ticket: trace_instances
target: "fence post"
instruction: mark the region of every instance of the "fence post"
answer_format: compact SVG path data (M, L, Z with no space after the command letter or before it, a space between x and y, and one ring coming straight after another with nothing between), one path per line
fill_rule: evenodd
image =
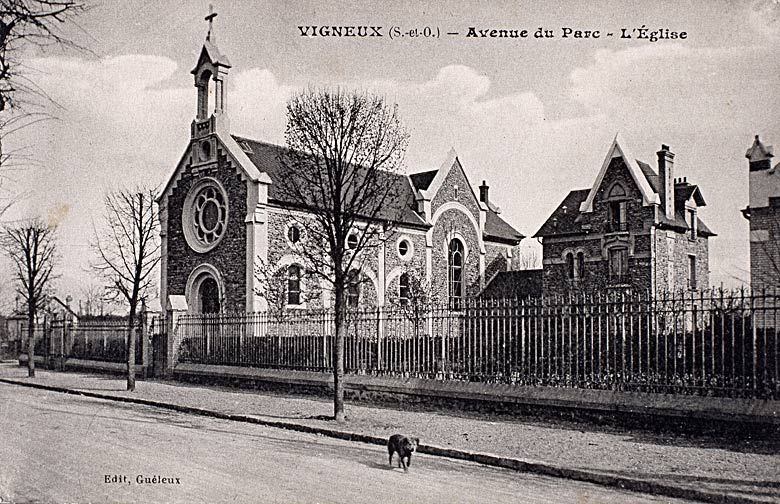
M182 295L169 295L166 306L167 317L166 318L166 324L165 361L164 366L166 374L172 374L173 367L175 366L176 354L178 350L177 346L181 342L177 341L177 330L179 322L179 317L185 314L188 310L186 297Z
M148 375L148 361L149 345L147 341L147 329L146 325L147 321L147 313L145 299L142 298L137 329L137 342L141 347L141 353L142 379L147 379Z

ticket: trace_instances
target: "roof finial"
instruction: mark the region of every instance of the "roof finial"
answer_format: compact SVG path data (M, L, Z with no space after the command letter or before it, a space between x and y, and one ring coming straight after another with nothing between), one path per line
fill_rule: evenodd
M213 20L218 14L214 10L213 4L209 4L209 13L204 19L209 22L209 26L208 31L206 39L207 40L211 41L212 34Z

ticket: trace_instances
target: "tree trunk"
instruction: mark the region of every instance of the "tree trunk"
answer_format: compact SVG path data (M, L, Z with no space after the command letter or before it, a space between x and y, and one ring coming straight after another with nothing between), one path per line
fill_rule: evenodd
M335 290L335 339L333 363L334 381L334 417L337 423L342 423L346 420L344 408L344 388L343 384L344 368L344 288L337 283Z
M34 348L35 344L34 339L34 313L28 311L28 377L35 378Z
M135 387L135 353L136 339L134 327L135 317L135 310L131 309L128 323L127 352L127 391L134 391Z

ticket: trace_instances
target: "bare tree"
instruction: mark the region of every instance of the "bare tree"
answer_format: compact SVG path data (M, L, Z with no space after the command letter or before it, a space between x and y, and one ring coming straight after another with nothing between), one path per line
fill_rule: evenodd
M388 234L406 202L398 202L398 186L396 182L408 141L408 134L401 124L395 106L388 106L382 98L339 90L309 90L292 97L287 104L286 151L279 160L286 167L284 179L278 181L281 199L289 204L292 210L305 210L311 217L311 222L305 222L306 246L300 247L300 254L314 273L324 279L332 286L335 312L334 379L334 418L341 423L345 420L343 379L344 327L347 288L367 249L377 246Z
M34 160L24 154L23 149L4 149L6 137L22 128L40 120L46 119L49 115L36 109L36 98L43 98L47 103L52 100L23 73L22 51L30 47L46 48L51 45L80 48L61 33L58 28L86 8L82 3L72 0L0 0L0 114L0 166L3 170L0 176L0 215L22 196L9 194L3 186L8 179L8 173L23 164L28 164Z
M127 390L135 390L135 349L136 345L135 330L136 317L139 303L145 299L155 277L153 273L160 259L159 224L155 201L157 194L156 189L139 188L135 191L125 190L108 193L105 197L105 226L102 232L95 231L93 247L99 259L92 267L105 278L107 292L116 299L129 303L129 313L127 325Z
M105 286L94 283L91 283L81 289L79 304L79 315L94 316L102 316L107 314L111 311L107 309L107 299Z
M49 293L50 282L54 279L53 272L56 260L55 227L46 224L37 218L31 221L5 226L4 231L2 245L14 264L16 277L18 282L17 291L24 302L27 310L28 350L28 376L35 377L34 350L34 333L37 312L45 307Z
M388 300L402 313L404 317L412 323L415 333L415 337L419 336L430 312L442 301L432 287L430 282L420 275L419 270L414 268L405 268L399 278L399 290L389 293Z
M542 267L540 258L537 250L533 249L523 248L524 247L519 245L513 248L513 256L511 266L511 270L526 270L539 269Z

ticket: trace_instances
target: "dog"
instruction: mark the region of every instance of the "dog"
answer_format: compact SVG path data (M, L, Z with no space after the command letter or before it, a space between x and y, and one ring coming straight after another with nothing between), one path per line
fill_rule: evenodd
M389 457L389 463L392 467L393 454L398 453L398 467L403 467L404 471L408 473L408 468L410 464L411 455L417 448L419 444L419 438L414 437L410 438L400 434L395 434L389 437L387 446Z

